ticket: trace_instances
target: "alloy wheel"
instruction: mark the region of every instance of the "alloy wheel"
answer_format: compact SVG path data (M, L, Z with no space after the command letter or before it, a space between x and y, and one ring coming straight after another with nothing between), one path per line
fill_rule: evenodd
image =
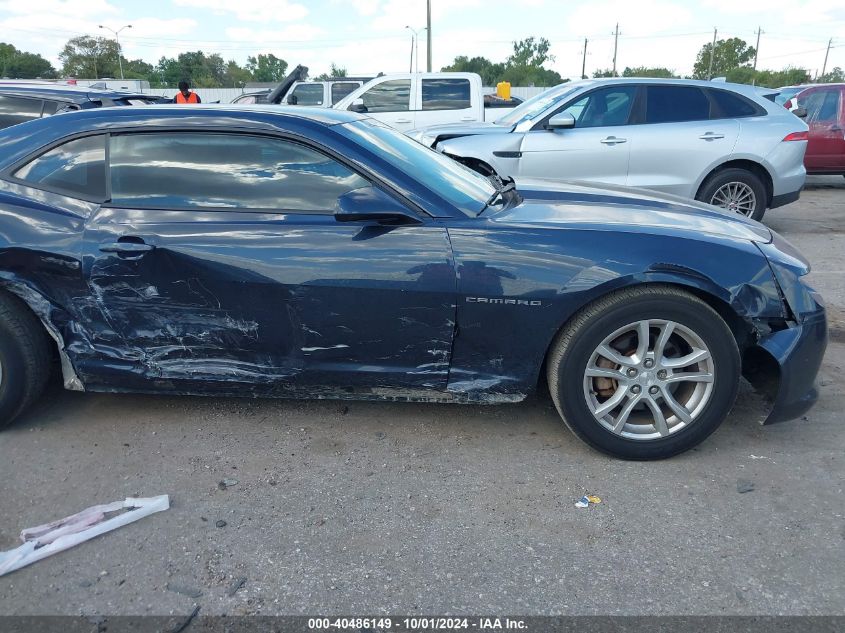
M757 200L756 195L752 187L745 183L736 181L726 183L717 189L714 193L711 199L710 204L720 207L751 217L753 215L757 205Z
M617 330L604 339L591 354L584 373L583 391L588 407L597 422L612 433L632 440L653 440L669 436L695 423L711 399L716 370L712 355L701 337L684 325L670 320L651 319L634 322Z

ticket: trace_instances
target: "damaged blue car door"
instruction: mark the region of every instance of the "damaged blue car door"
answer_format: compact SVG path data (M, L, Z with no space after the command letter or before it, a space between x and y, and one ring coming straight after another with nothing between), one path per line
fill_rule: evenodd
M446 230L438 221L421 215L324 148L292 138L202 130L198 132L112 133L108 141L109 200L87 220L84 239L84 276L105 317L123 343L121 348L85 372L130 388L154 381L157 388L180 389L198 381L225 392L238 382L257 393L306 387L314 397L322 386L328 395L349 388L445 389L455 324L455 272Z

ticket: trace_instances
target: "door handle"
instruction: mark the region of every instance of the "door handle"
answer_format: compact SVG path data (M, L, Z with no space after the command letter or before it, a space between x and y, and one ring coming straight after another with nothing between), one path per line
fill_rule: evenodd
M119 238L117 242L101 244L99 250L105 253L113 253L125 258L138 258L155 249L155 246L147 244L138 238L127 239L123 238Z
M475 117L469 116L465 117L463 117L459 120L466 122L471 122L476 120Z
M619 144L627 142L627 139L623 138L619 138L614 136L611 136L604 139L599 140L602 144L611 145Z
M398 119L397 118L396 123L411 123L411 120L409 119Z
M712 140L723 139L725 135L711 132L708 132L698 137L702 140Z

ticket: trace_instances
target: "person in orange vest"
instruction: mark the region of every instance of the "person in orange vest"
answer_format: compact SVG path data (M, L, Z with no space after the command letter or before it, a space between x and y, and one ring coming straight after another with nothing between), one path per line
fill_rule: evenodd
M201 103L200 97L189 89L189 85L187 81L183 80L178 83L179 93L177 93L174 99L174 103L181 104L196 104Z

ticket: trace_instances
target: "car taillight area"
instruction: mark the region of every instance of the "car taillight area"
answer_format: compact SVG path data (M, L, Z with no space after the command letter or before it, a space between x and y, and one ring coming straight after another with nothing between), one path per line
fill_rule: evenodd
M805 130L806 131L793 132L789 134L783 138L783 142L802 141L809 141L809 133Z

